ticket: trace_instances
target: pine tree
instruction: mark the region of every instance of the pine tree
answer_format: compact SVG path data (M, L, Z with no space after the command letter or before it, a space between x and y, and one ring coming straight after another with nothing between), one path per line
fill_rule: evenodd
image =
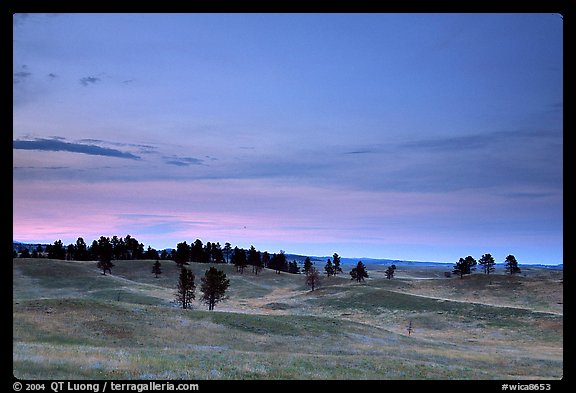
M221 246L219 242L215 243L217 244L212 244L212 254L213 262L216 263L224 263L225 261L223 252Z
M336 253L333 254L333 259L334 275L336 275L340 273L342 273L342 269L340 265L341 264L341 260L340 256Z
M319 286L321 278L319 273L314 266L310 266L306 274L306 284L311 287L311 290L314 291L317 286Z
M82 237L78 237L76 241L75 246L75 259L80 261L84 261L89 260L89 256L86 243L84 241Z
M236 267L237 272L239 272L243 274L244 269L247 265L247 260L246 251L243 249L236 247L235 246L234 251L232 258L232 262Z
M298 265L296 260L291 261L293 262L289 262L288 267L288 273L294 274L298 274L300 273L300 269Z
M209 310L213 310L216 304L224 299L226 290L228 289L230 282L226 277L226 274L222 271L218 270L214 267L210 267L205 273L205 276L201 279L202 283L200 289L203 294L202 299L208 306Z
M176 248L175 255L175 261L179 266L183 266L184 264L188 264L190 257L191 248L190 247L185 240L184 242L178 243Z
M98 260L97 267L103 271L102 275L106 275L106 272L109 272L111 275L111 268L115 266L110 260L103 259L99 261Z
M305 262L304 260L303 270L305 274L308 274L309 270L313 265L310 259L310 257L306 257Z
M389 266L385 272L386 278L389 279L393 278L395 270L395 265L391 265L393 266Z
M200 239L196 239L193 244L190 245L191 249L190 250L190 260L193 262L207 262L205 256L204 248L203 243Z
M258 274L262 268L261 253L255 249L256 248L252 245L248 252L247 261L247 263L253 267L253 273Z
M225 256L225 262L228 263L230 262L230 257L232 254L233 250L230 243L228 242L226 242L222 251L224 256Z
M195 282L194 284L195 277L192 271L182 267L177 288L176 299L177 301L182 307L184 309L190 308L191 303L195 298Z
M495 262L494 258L493 258L490 253L482 255L482 257L478 260L478 264L482 265L484 273L489 274L495 270L494 268Z
M454 268L452 273L460 275L460 279L461 278L465 275L471 274L472 270L474 270L474 266L476 265L476 261L472 256L468 256L465 258L460 258L458 262L454 265Z
M155 278L158 278L158 275L162 274L161 265L161 264L157 259L156 261L152 267L152 273L155 274Z
M508 255L505 260L506 270L510 275L514 274L521 273L521 269L518 267L518 263L514 255Z
M368 278L368 274L365 266L360 260L357 264L357 266L353 268L350 272L351 278L352 280L356 280L358 282L364 281L364 278Z
M286 258L285 251L281 250L278 254L273 254L268 265L269 268L274 269L277 274L280 274L281 271L288 271L288 263Z
M332 263L331 259L328 259L326 264L324 268L328 277L335 274L334 271L334 267Z
M264 251L261 255L261 260L263 268L265 268L269 267L270 260L270 256L268 252L266 251Z

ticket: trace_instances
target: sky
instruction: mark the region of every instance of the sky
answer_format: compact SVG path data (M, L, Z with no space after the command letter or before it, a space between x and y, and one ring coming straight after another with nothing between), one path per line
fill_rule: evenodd
M470 255L477 259L490 252L499 263L512 253L520 263L563 264L563 20L558 14L207 14L84 14L15 14L13 20L13 237L15 241L70 244L81 236L88 242L103 236L131 236L156 249L173 248L181 241L229 242L234 246L317 256L328 255L448 262Z

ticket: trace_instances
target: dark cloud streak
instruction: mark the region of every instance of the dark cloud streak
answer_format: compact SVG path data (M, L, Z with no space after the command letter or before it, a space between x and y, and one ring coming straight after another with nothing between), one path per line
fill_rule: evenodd
M140 160L140 157L128 152L124 152L119 150L92 145L66 142L59 139L54 138L52 139L18 140L13 140L13 149L49 151L63 151L91 155L112 157L136 160Z
M400 147L439 151L447 150L451 150L455 151L485 148L492 146L510 144L528 143L536 139L541 140L547 140L561 138L561 131L535 130L519 130L517 131L498 131L486 133L461 136L447 137L443 138L422 140L403 143Z
M91 85L89 84L94 84L101 81L101 79L96 77L90 76L86 77L84 77L80 79L80 83L85 87Z
M191 157L181 157L173 156L171 157L163 157L165 163L170 165L181 166L200 165L204 165L204 161L203 160Z

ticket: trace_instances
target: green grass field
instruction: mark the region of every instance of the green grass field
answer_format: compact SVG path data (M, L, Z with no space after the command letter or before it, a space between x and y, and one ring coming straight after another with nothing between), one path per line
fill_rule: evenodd
M563 374L563 352L562 271L553 272L534 270L525 276L511 277L502 274L486 276L479 273L463 278L445 278L435 270L397 270L397 278L386 280L375 269L366 283L353 283L347 275L324 278L320 287L312 293L305 285L303 275L277 274L266 269L256 277L249 268L241 275L230 265L218 265L231 280L227 299L210 312L198 299L191 310L181 310L173 300L179 271L173 262L162 261L163 274L157 279L151 272L152 261L116 261L111 275L103 276L93 262L60 261L43 259L13 259L13 374L20 379L559 379ZM189 267L195 273L197 288L204 271L211 265L191 263ZM406 328L411 320L415 331L409 336Z

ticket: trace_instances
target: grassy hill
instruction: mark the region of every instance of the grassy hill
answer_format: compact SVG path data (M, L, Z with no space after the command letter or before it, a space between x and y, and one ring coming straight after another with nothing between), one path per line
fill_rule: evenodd
M479 273L463 278L444 278L440 270L412 267L398 268L395 279L387 280L383 275L384 266L369 268L370 278L364 284L353 283L347 275L324 278L321 287L312 293L306 286L302 275L278 274L266 269L256 277L249 268L241 275L230 265L218 265L231 280L227 299L210 312L197 300L191 310L182 310L173 301L179 271L173 262L162 261L163 274L157 279L151 272L152 261L115 261L112 275L103 276L93 262L63 261L40 259L13 259L13 374L23 379L419 379L558 379L563 373L563 348L562 271L530 270L524 276L484 275ZM210 265L193 263L188 266L196 274L196 285ZM409 336L406 328L411 320L415 331Z

